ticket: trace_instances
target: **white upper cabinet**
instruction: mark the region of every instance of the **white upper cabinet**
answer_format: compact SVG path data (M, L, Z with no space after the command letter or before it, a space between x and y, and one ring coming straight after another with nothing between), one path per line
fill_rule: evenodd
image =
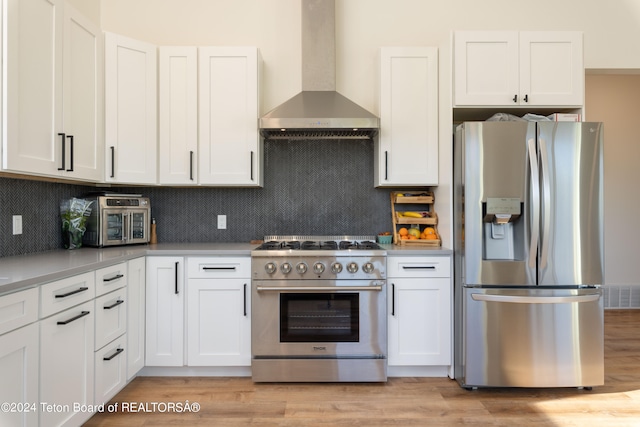
M102 82L102 37L99 28L61 0L5 0L6 37L3 58L6 72L3 90L6 106L4 123L6 136L3 142L3 169L36 175L57 176L73 179L99 181L102 177L101 153L102 149Z
M380 133L375 152L375 186L426 186L438 184L438 50L434 47L384 47L380 53Z
M104 129L103 54L103 38L101 29L74 9L65 4L64 17L63 79L63 117L65 137L67 146L65 152L66 176L75 178L102 182L103 176Z
M200 184L231 186L262 186L262 150L258 127L259 53L256 47L201 47L199 51L198 77L199 85L199 133L198 174Z
M159 47L159 56L159 180L159 184L188 185L197 183L197 165L198 151L197 118L198 99L197 68L198 52L196 47Z
M459 31L454 33L454 106L556 106L581 107L584 102L584 77L582 32L545 31L529 32L505 31Z
M155 184L157 180L157 52L156 46L115 34L105 32L105 182L141 184Z

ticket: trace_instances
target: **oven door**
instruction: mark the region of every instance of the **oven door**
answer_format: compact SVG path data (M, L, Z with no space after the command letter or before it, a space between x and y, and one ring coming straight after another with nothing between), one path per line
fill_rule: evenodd
M296 281L292 280L272 281L258 281L252 283L252 352L254 356L263 357L376 357L385 358L387 353L386 298L386 283L382 280L358 280L338 281L312 280Z
M122 245L126 244L145 243L149 242L148 228L149 230L149 209L114 208L116 209L109 208L102 211L101 246Z

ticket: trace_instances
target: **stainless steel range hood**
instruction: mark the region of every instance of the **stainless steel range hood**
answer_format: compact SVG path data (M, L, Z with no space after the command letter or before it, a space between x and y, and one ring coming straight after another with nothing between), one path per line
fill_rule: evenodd
M270 111L260 118L260 127L262 135L267 139L371 139L379 130L379 118L336 91L335 52L335 0L302 0L302 92Z

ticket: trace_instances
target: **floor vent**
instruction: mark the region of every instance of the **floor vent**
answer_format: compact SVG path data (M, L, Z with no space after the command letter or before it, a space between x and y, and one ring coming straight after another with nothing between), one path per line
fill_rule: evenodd
M636 287L605 286L604 286L603 288L604 292L604 308L640 308L640 286Z

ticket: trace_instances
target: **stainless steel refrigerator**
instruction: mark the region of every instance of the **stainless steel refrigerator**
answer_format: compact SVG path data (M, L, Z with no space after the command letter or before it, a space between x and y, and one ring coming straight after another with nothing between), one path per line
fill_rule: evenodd
M454 146L454 291L455 310L454 375L464 388L487 387L592 387L604 384L603 329L604 317L602 295L604 265L603 238L603 129L602 123L544 122L465 122L457 127Z

